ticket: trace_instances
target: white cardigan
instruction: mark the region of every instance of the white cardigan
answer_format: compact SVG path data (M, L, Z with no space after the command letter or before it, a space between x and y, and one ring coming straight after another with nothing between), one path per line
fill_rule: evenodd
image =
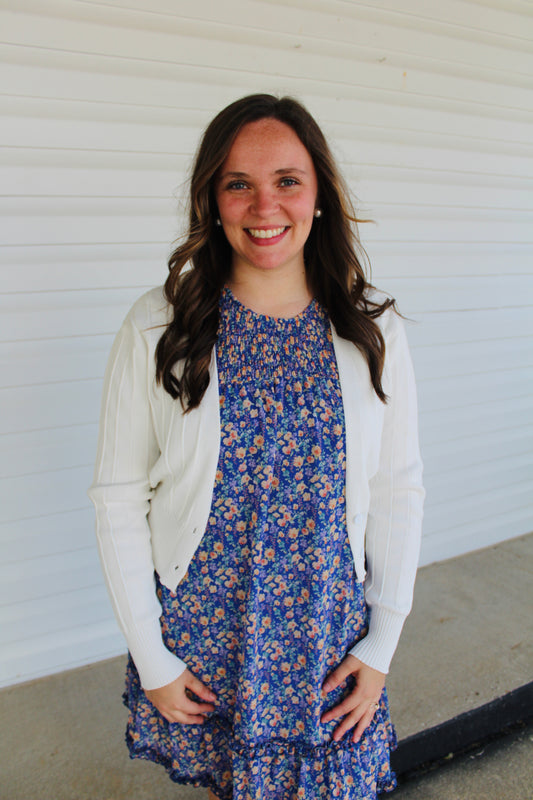
M186 666L163 645L159 621L161 608L154 589L154 567L164 585L174 591L185 574L207 526L220 448L218 377L214 352L210 368L210 383L199 407L184 415L179 401L173 399L155 380L154 349L172 314L160 286L141 297L129 312L115 340L106 371L94 481L88 493L96 508L98 547L114 610L145 689L157 688L177 678ZM419 550L424 492L421 481L422 467L418 446L416 397L413 372L402 320L389 309L378 320L387 346L382 386L390 399L385 406L373 391L366 360L354 344L339 337L332 328L344 407L347 457L346 478L346 505L347 527L357 578L364 583L365 597L370 609L369 634L350 651L366 664L387 673L405 618L410 611Z

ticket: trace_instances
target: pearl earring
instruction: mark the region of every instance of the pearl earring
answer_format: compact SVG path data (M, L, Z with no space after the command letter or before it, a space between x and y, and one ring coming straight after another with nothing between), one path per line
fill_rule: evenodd
M221 227L222 224L220 218L217 218L215 223L217 227Z
M321 217L322 215L322 211L320 208L316 208L314 212L314 217L317 219Z

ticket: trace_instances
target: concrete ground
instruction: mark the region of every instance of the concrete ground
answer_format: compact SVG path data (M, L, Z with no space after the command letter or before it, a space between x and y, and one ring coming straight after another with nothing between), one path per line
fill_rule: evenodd
M393 717L400 740L484 704L532 680L533 657L530 601L533 543L531 535L420 570L413 609L392 666L388 682ZM124 662L122 657L0 691L0 720L3 732L0 747L0 800L165 800L201 800L205 791L173 785L162 768L147 762L129 760L123 738L126 714L121 702ZM403 800L533 800L533 756L531 726L477 750L399 788L391 797Z

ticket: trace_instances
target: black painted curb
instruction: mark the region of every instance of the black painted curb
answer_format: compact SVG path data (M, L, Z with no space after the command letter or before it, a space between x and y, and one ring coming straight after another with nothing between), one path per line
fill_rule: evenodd
M466 752L474 746L485 743L505 734L509 729L533 719L533 682L530 682L484 705L464 713L439 725L413 735L399 742L397 750L392 754L391 764L399 779L408 778L415 773L426 770L439 763Z

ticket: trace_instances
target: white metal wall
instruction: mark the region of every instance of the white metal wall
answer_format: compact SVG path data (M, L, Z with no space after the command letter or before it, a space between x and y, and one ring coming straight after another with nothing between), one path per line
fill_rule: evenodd
M409 330L419 382L422 440L428 496L422 559L425 564L532 530L532 333L531 54L532 4L521 0L401 0L106 0L0 0L0 109L1 302L0 529L0 685L112 656L123 649L103 588L93 538L93 517L85 492L91 480L102 373L114 332L134 298L166 276L165 258L179 229L181 187L202 128L220 107L246 93L263 90L295 94L307 104L326 130L363 209L377 222L361 230L374 267L374 281L398 297L402 311L417 321Z

